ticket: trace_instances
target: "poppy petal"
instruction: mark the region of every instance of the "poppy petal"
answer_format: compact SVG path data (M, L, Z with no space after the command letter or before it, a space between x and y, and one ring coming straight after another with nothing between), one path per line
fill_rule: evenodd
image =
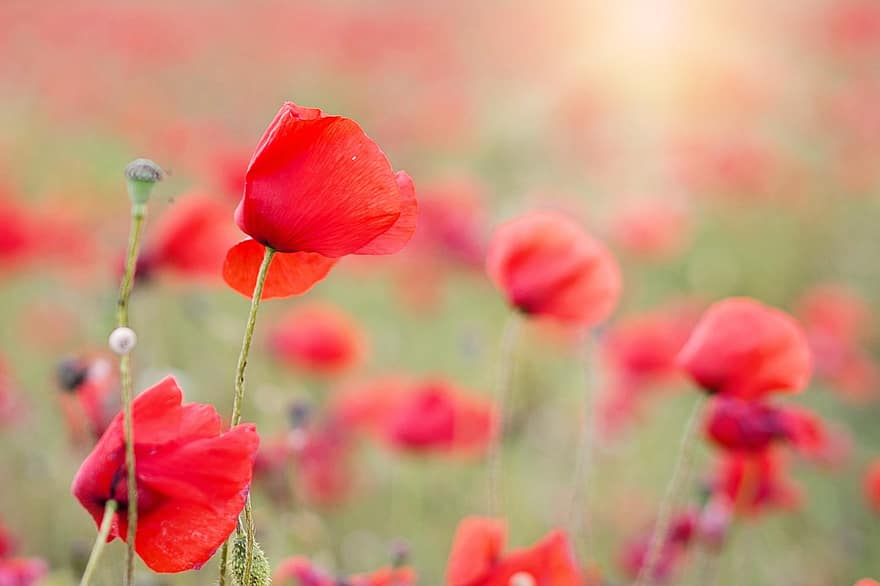
M326 276L337 260L314 253L284 253L276 252L271 262L262 295L262 299L287 297L304 293ZM252 239L246 239L232 247L227 253L223 268L223 278L232 289L251 299L266 248Z
M501 520L478 517L470 517L462 520L457 528L447 567L446 582L448 586L471 586L481 583L499 559L504 546L507 525Z
M412 179L404 170L395 174L396 181L400 189L401 202L400 216L390 229L360 249L355 253L361 255L385 255L397 253L410 241L416 229L419 208Z

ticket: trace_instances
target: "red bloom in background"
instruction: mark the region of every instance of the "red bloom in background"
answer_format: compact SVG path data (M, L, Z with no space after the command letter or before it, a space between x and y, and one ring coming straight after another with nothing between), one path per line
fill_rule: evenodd
M869 578L864 578L857 581L853 586L880 586L880 582Z
M873 460L869 466L864 479L864 490L866 501L871 509L880 515L880 458Z
M229 249L224 266L224 278L231 287L246 296L251 296L266 246L278 251L270 266L263 298L280 297L302 293L324 277L339 257L352 254L382 255L395 253L404 247L415 230L418 207L412 182L405 172L394 173L386 156L355 122L345 117L324 115L319 109L300 107L287 101L282 107L260 141L246 171L244 194L235 212L236 223L250 238Z
M293 455L295 466L295 486L299 497L305 502L316 505L331 505L342 501L351 491L353 475L350 462L352 444L349 437L340 426L332 420L319 426L310 426L299 445L294 446Z
M15 541L10 532L0 523L0 586L30 586L37 583L48 574L48 566L44 560L36 558L29 558L13 557L15 546Z
M815 362L817 376L827 382L833 390L851 399L864 400L876 394L880 373L875 362L861 347L871 333L872 312L865 300L855 292L842 285L826 284L815 287L807 292L798 304L798 315L803 323Z
M619 298L621 287L621 275L616 261L602 244L591 237L569 218L555 213L534 212L503 224L495 232L490 242L487 254L486 267L490 279L506 296L511 305L528 315L545 316L567 324L588 327L602 321L612 312Z
M717 396L709 405L705 414L704 429L706 436L718 446L730 451L747 452L758 452L764 450L774 441L784 437L782 411L778 408L759 402Z
M182 405L182 394L173 377L167 377L138 396L133 403L139 517L134 547L149 568L157 572L179 572L198 568L207 561L232 532L245 502L259 440L254 424L244 424L222 433L220 417L212 406L200 404ZM111 498L120 503L108 539L127 537L127 494L122 419L119 413L82 465L73 481L72 492L100 526L106 502Z
M650 199L628 205L616 211L611 223L611 239L621 249L635 256L647 259L662 259L671 257L682 249L689 235L688 220L683 208L666 201L657 199Z
M749 400L759 399L772 392L795 393L804 389L809 381L811 370L811 358L806 338L799 325L788 314L747 298L729 298L716 303L704 313L678 357L679 364L706 392L733 396Z
M735 512L748 515L755 515L774 508L791 509L800 505L801 499L800 492L785 476L784 462L780 451L770 448L755 454L725 453L719 461L711 487L714 494L724 497L733 504Z
M663 539L659 555L655 564L651 578L653 582L661 583L671 579L685 555L696 534L698 518L696 511L686 510L674 516L670 521L669 527ZM626 545L619 556L619 565L629 578L634 579L638 576L647 560L653 534L653 530Z
M48 566L44 560L36 558L7 558L5 559L0 559L0 586L31 586L40 583L48 574Z
M157 272L166 272L189 278L211 279L220 278L226 250L238 240L235 231L228 223L229 206L224 202L199 193L193 193L181 197L160 217L139 256L137 267L137 277L145 280Z
M277 586L336 586L340 584L345 584L349 586L413 586L416 582L416 573L409 567L383 568L368 574L360 574L341 579L328 575L306 558L297 556L282 561L273 575L272 582Z
M62 410L71 435L75 443L81 443L87 433L96 440L102 436L119 410L120 406L118 373L109 360L103 357L84 356L62 360L57 369L57 382L63 393L61 399Z
M560 530L552 531L533 546L505 553L506 526L503 521L489 518L469 517L461 521L456 531L447 565L446 586L509 586L512 578L518 574L524 574L537 586L582 586L584 582L567 536Z
M349 370L358 364L363 358L366 351L366 344L364 336L357 324L346 314L334 306L327 304L316 303L294 308L280 319L269 334L269 347L274 357L284 363L312 374L323 375L333 375Z
M468 393L441 378L421 381L388 378L356 387L342 393L336 398L333 408L334 415L346 425L369 433L396 450L417 453L451 453L468 455L485 451L497 430L497 410L491 401Z

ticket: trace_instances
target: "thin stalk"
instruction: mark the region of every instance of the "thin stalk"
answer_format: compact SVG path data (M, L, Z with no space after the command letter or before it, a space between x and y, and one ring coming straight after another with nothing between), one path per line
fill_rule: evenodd
M238 425L241 419L241 406L243 401L245 388L245 374L249 353L253 338L257 315L261 302L262 294L271 261L275 252L273 248L267 247L257 277L237 365L234 392L233 406L231 420L231 427ZM244 583L249 585L252 559L255 541L254 526L250 496L247 497L244 509L244 525L247 537L247 544L244 577ZM226 586L226 569L228 557L228 539L221 551L219 586Z
M128 521L126 565L124 584L130 586L134 585L135 539L138 515L137 502L136 469L132 410L133 392L133 385L131 372L130 353L125 353L120 358L121 391L123 407L125 452L128 496L127 510L128 514ZM132 209L129 243L123 279L121 284L117 306L117 327L128 327L129 323L128 307L134 281L135 271L144 219L144 211L143 206L134 205Z
M649 544L645 560L634 582L634 586L643 586L648 580L652 580L662 549L663 543L668 529L675 498L678 492L681 479L689 467L693 449L698 414L703 403L703 395L699 394L695 401L682 434L673 469L672 475L667 485L665 494L661 502L656 523Z
M86 567L80 582L80 586L88 586L91 580L107 540L112 524L113 519L118 507L117 502L111 499L106 502L104 513L97 537L90 553Z
M595 450L596 436L596 413L595 404L601 382L599 347L598 338L595 332L584 331L580 341L584 378L583 414L577 443L570 501L566 515L572 541L576 543L582 527L590 527L587 517L591 511L588 502L588 493Z
M490 443L488 457L488 516L495 516L499 513L500 493L500 479L502 467L502 447L506 413L506 404L510 389L514 365L514 351L519 334L520 324L519 316L512 314L506 322L502 336L496 384L496 396L498 415L498 426L495 436Z

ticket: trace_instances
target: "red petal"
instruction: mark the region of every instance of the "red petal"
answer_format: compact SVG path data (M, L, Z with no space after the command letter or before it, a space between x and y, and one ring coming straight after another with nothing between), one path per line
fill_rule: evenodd
M275 253L271 262L261 299L287 297L304 293L326 276L337 260L313 253L298 252L300 253ZM230 287L248 298L252 297L258 273L266 250L264 246L252 239L246 239L232 247L227 253L223 268L223 278Z
M401 211L401 194L390 164L384 154L354 121L339 116L322 116L319 110L305 109L287 102L265 133L248 168L244 195L236 212L236 222L241 229L256 240L283 252L313 252L334 258L353 253L387 231L397 221Z
M400 189L401 200L400 215L398 219L390 229L360 249L355 253L362 255L382 255L393 254L400 251L411 239L416 229L419 208L412 179L405 171L400 171L394 176Z
M504 545L506 526L503 520L478 517L468 517L461 521L456 531L447 567L446 582L448 586L471 586L482 583L499 559Z
M179 572L198 568L208 560L232 532L244 504L251 479L253 462L260 441L253 424L238 426L219 436L195 440L182 445L174 442L138 458L138 479L143 487L166 497L159 505L140 516L136 540L136 550L148 567L157 572Z

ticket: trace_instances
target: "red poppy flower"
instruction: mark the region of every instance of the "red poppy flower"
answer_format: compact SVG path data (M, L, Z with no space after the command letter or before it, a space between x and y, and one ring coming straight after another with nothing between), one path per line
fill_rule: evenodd
M80 357L66 359L59 364L57 372L58 385L63 392L62 398L62 409L72 437L75 442L81 441L85 431L96 440L102 436L119 410L120 402L118 372L105 357Z
M873 461L869 466L864 481L864 491L867 502L871 509L880 514L880 458Z
M661 583L670 579L677 569L696 533L698 517L696 512L692 510L686 510L674 516L670 521L669 527L660 547L660 553L654 566L651 578L654 583ZM653 534L652 530L628 544L624 547L619 558L619 564L626 575L632 579L636 578L646 564Z
M734 506L736 512L750 515L754 515L773 509L795 509L801 502L800 491L786 477L782 455L778 450L771 448L755 454L725 453L719 461L712 486L713 493L725 496Z
M450 453L468 455L484 451L497 430L497 411L490 401L461 390L448 381L437 379L413 382L399 379L381 379L376 382L341 393L335 402L334 413L346 425L369 432L394 449L415 453Z
M232 532L245 501L251 479L252 468L259 441L254 424L245 424L221 433L221 419L212 406L200 404L181 405L182 394L173 377L167 377L138 396L133 403L139 517L134 547L149 568L157 572L179 572L198 568L207 561ZM92 452L82 464L73 482L73 493L99 526L107 500L114 499L120 504L111 527L109 539L119 537L125 540L127 533L127 496L122 419L121 412L113 421Z
M758 399L772 392L796 393L806 388L811 372L811 359L806 339L798 324L788 314L747 298L731 298L716 303L705 312L678 357L678 363L706 392L734 396L749 400Z
M228 218L230 208L226 203L199 193L193 193L180 198L158 220L139 256L137 266L137 277L145 280L157 272L166 272L185 277L204 279L220 278L225 252L237 239L234 228L229 225Z
M328 575L305 558L297 556L282 561L273 575L272 582L278 586L336 586L340 584L345 584L351 586L413 586L416 582L416 573L409 567L389 568L384 568L368 574L360 574L341 579Z
M560 530L553 530L537 543L530 547L503 553L507 528L503 521L488 518L470 517L461 521L457 529L447 565L446 586L509 586L511 579L518 574L527 575L536 586L582 586L584 582L567 536Z
M853 586L880 586L880 582L873 579L868 578L864 578L857 581Z
M353 473L350 460L352 445L350 438L337 423L331 421L318 425L309 426L293 449L295 484L298 496L307 503L326 506L340 502L351 493Z
M40 583L48 574L48 566L44 560L36 558L7 558L5 559L0 559L0 586L31 586Z
M742 400L737 398L717 397L708 406L704 421L704 430L707 437L720 447L731 451L758 452L765 449L774 441L783 437L782 414L780 409L760 402Z
M490 279L506 296L511 305L528 315L545 316L570 325L591 326L605 319L615 307L621 291L621 275L616 261L602 244L585 233L576 223L564 216L554 213L534 212L508 222L497 229L490 242L487 254L486 268Z
M385 155L354 121L338 116L326 116L318 109L300 107L290 102L284 104L260 141L246 172L244 194L236 210L235 219L240 229L251 237L229 250L224 266L224 278L234 290L251 297L265 245L278 251L270 266L263 298L287 296L302 293L325 276L337 258L352 254L382 255L396 253L408 242L415 229L418 207L411 178L404 172L394 173Z
M365 353L366 345L364 337L357 324L346 314L334 306L318 303L294 308L280 319L269 334L269 346L273 355L282 362L313 374L324 375L333 375L351 369L361 361Z
M612 220L611 229L611 240L623 250L637 257L648 259L663 259L671 257L682 249L689 234L687 217L683 208L675 206L668 201L660 199L651 199L644 201L631 203L617 211Z

